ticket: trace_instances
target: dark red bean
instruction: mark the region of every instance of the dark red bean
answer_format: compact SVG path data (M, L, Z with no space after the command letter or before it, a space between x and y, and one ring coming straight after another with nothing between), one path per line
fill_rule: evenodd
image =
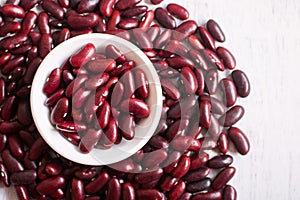
M211 104L212 109L211 110L212 112L220 115L224 115L226 111L226 107L221 101L216 98L212 96L206 95L201 95L200 98L201 101L206 100L204 101L209 101Z
M178 151L183 151L187 150L194 151L198 151L200 149L201 145L199 141L195 139L191 136L179 136L172 140L171 144L172 148L173 148Z
M209 157L210 156L206 153L202 152L191 158L191 161L190 170L193 170L201 168L201 166L203 166L208 161Z
M98 24L94 27L94 31L99 33L103 33L106 32L107 28L106 23L103 17L101 16L99 16Z
M91 43L88 43L82 48L70 57L69 61L70 63L73 67L78 68L82 66L92 59L96 54L96 50L95 46Z
M99 9L101 14L105 17L110 17L112 15L113 9L114 4L115 6L116 0L102 0L101 2L100 0Z
M231 52L227 49L223 47L218 47L216 51L216 52L218 56L222 61L223 62L225 67L229 69L234 69L236 66L236 61L234 57Z
M196 50L192 49L188 52L188 53L192 60L196 65L196 66L200 66L202 69L207 70L208 70L209 66L209 64L205 58L205 56L203 54Z
M231 108L231 109L227 111L225 115L222 116L219 120L221 124L226 127L229 127L235 124L236 123L243 117L244 113L245 112L243 107L238 105Z
M20 2L20 6L26 11L27 11L34 7L37 3L41 2L41 0L23 0L21 1Z
M135 195L135 191L133 186L132 185L132 184L127 182L127 183L122 184L122 199L125 200L134 200L136 199Z
M120 10L124 10L133 6L141 2L141 0L119 0L115 6L116 9Z
M144 30L148 28L149 28L152 23L154 19L154 15L155 15L153 10L148 10L144 16L143 16L142 20L139 25L139 29L140 28Z
M187 184L186 189L189 192L194 193L198 192L196 193L203 191L207 189L211 186L211 179L209 178L205 178L201 180L196 182L192 182ZM209 198L203 198L203 200L209 199L210 200ZM202 194L204 194L203 192Z
M193 20L188 20L179 25L175 30L173 34L173 39L180 41L185 40L183 39L187 38L195 33L198 27L198 24Z
M68 8L70 5L70 1L73 1L71 0L58 0L59 5L64 8Z
M6 4L2 6L1 9L2 14L6 17L17 18L24 18L25 14L25 12L22 7L21 7L17 5L10 4Z
M16 114L18 99L17 100L16 96L13 95L9 97L4 104L1 111L1 115L4 120L9 120Z
M61 161L58 159L54 159L50 161L49 161L46 166L45 168L45 172L50 175L59 175L62 171L63 167Z
M215 40L214 39L211 35L207 30L208 29L204 29L206 28L201 26L199 28L199 33L200 37L205 45L205 46L214 51L216 50Z
M113 178L109 181L108 185L108 189L107 193L106 200L111 200L120 199L121 197L121 185L118 179L114 178Z
M196 90L196 94L200 96L201 95L203 94L205 87L205 80L204 75L201 69L195 68L194 71L195 76L197 83L198 86Z
M225 42L225 38L226 39L224 34L221 28L217 22L212 19L210 19L209 21L208 19L207 25L207 29L209 32L213 37L216 41L221 42Z
M106 172L101 172L92 182L88 183L85 187L86 192L90 194L92 194L96 193L102 189L109 180L110 178L109 174Z
M185 57L177 56L173 56L175 57L170 57L166 60L170 67L174 68L175 69L186 67L192 68L193 70L194 66L194 63L189 59Z
M122 64L127 60L125 56L122 53L116 46L112 45L108 45L105 49L105 53L109 59L110 58L111 58L115 60L119 63L123 63ZM110 72L113 69L109 69Z
M191 200L222 200L222 196L221 192L217 191L209 191L211 192L201 193L200 193L194 196L192 196Z
M0 36L3 37L10 33L11 34L18 32L21 28L21 24L19 22L15 22L13 21L11 22L7 22L2 26L0 28Z
M80 2L77 7L77 11L80 13L89 13L94 11L94 10L97 6L100 1L101 0L84 0L80 1Z
M93 129L88 129L87 131L81 139L80 143L79 144L79 148L82 153L88 153L92 150L99 140L101 138L102 134L103 133L101 129L97 130Z
M121 19L121 16L119 11L118 10L114 10L112 13L112 14L109 20L108 21L107 26L107 30L117 30L117 26L119 23Z
M127 71L122 77L121 82L123 83L124 87L124 92L123 97L126 99L131 98L134 93L136 88L135 85L134 76L132 72L131 71ZM125 106L123 110L124 111L128 111L128 104L129 106L128 101L126 105L125 103ZM132 102L130 103L134 103L136 102Z
M191 161L190 162L190 157L183 155L179 161L178 164L172 172L172 177L179 178L183 177L188 171L189 170Z
M141 100L136 98L131 98L131 99L123 101L120 106L121 110L124 112L128 112L133 113L136 117L141 118L145 118L149 116L150 112L150 108L148 104Z
M76 177L82 180L90 180L94 178L92 177L95 177L97 173L96 169L91 167L85 167L81 169L76 171L74 174Z
M199 107L200 113L200 120L199 118L200 125L204 127L205 128L209 128L211 124L211 105L209 101L201 101L200 104L200 109Z
M28 38L28 36L27 35L22 33L17 33L19 34L16 34L12 36L8 37L3 40L2 41L2 46L4 49L11 50L24 43Z
M13 157L9 151L10 150L4 150L2 153L2 160L7 170L11 173L15 173L21 171L25 170L24 169L24 168L20 162L15 158ZM3 178L4 180L5 176L5 175L1 175ZM2 167L1 172L3 169Z
M137 28L139 23L138 19L134 18L130 18L128 19L123 19L119 22L118 26L119 28L128 30L129 29Z
M105 128L106 128L109 122L111 110L111 108L108 102L106 101L104 101L104 102L99 108L97 111L97 119L99 123L100 128L104 129Z
M156 166L164 161L167 157L167 152L163 149L159 149L161 150L157 150L147 154L142 161L142 165L147 168L150 168Z
M234 176L236 169L233 167L228 167L226 168L220 172L218 174L215 178L212 183L212 187L214 190L218 190L224 187L230 179Z
M62 189L58 189L54 191L49 194L50 197L56 199L62 199L64 197L64 193Z
M118 134L118 127L114 118L112 117L110 117L110 119L106 129L104 133L104 137L105 136L104 138L103 136L101 140L105 148L109 148L116 142Z
M25 185L34 183L35 179L36 179L37 175L35 170L24 170L26 171L17 172L12 174L10 178L12 184L17 185Z
M55 125L56 124L63 121L67 114L69 110L69 100L66 98L61 98L56 104L51 112L51 117L50 115L51 123Z
M203 45L198 37L194 35L190 35L188 38L189 44L194 48L197 50L204 49L204 46Z
M0 176L1 180L7 188L8 186L9 188L10 184L9 175L7 169L1 161L0 162Z
M218 84L218 72L215 70L209 70L205 77L205 84L207 92L212 95L216 93L217 92Z
M233 163L233 159L232 156L228 155L218 155L220 156L216 156L212 158L207 162L207 166L213 169L220 169L226 167L227 167Z
M40 32L34 31L33 31L29 33L30 38L32 42L34 45L38 45L40 40L41 36ZM38 48L36 51L37 53Z
M140 29L134 29L133 32L133 34L139 46L142 50L148 51L152 50L153 46L152 41L151 41L149 36L145 32Z
M97 75L92 77L85 81L84 86L89 90L94 90L99 87L104 85L109 79L109 75L106 73L102 73L104 74Z
M222 132L219 137L218 144L219 151L224 154L226 154L228 152L229 146L228 136L223 132Z
M237 91L237 92L239 96L244 98L248 96L250 92L250 83L248 78L244 72L240 70L234 70L231 75L236 87Z
M55 104L58 100L62 98L64 93L64 89L63 88L58 90L50 96L45 102L46 107L47 106L51 106Z
M167 58L174 54L174 52L175 54L180 45L180 42L177 40L172 40L168 42L164 48L164 49L159 52L159 56L163 58Z
M41 12L38 17L38 24L37 22L38 28L41 34L50 34L49 18L49 15L45 12Z
M181 93L178 89L170 80L166 79L161 79L161 84L163 89L169 97L173 99L174 100L179 100L181 97Z
M32 145L29 150L29 158L30 160L35 161L40 158L48 147L48 146L42 138L38 138Z
M166 133L165 133L168 139L172 139L176 137L177 136L182 135L186 130L189 124L189 119L178 119L178 120L171 124L168 129Z
M118 124L121 131L123 137L128 140L132 140L134 138L135 134L135 124L134 117L131 115L123 115L119 121L119 124Z
M169 193L168 197L171 199L177 199L184 193L186 185L184 181L180 180L178 182Z
M143 183L147 183L154 180L159 180L160 178L163 174L163 170L161 168L157 168L159 169L153 171L147 172L142 173L138 174L135 175L135 181L137 181L137 182L142 184Z
M48 178L37 184L36 189L39 193L43 195L45 194L49 194L54 191L58 189L63 187L65 183L65 180L63 176L59 175L57 176L56 176Z
M156 135L152 137L151 138L149 141L149 145L150 145L154 147L159 149L164 148L168 148L169 144L168 141L161 136L157 135Z
M237 93L236 88L234 83L231 79L227 78L225 78L220 81L220 85L223 92L224 97L224 101L225 101L227 107L233 106L235 103L237 99Z
M196 98L192 95L190 96L188 96L177 103L173 106L172 106L168 112L168 118L178 119L179 118L189 119L191 115L192 111L192 109L194 109L197 102Z
M164 9L160 7L155 10L155 18L159 23L160 24L164 27L168 29L174 29L176 26L176 22L174 18L170 15L168 14L167 10Z
M133 17L138 16L147 12L148 8L147 6L134 6L134 7L126 9L121 15L121 16L125 18L129 18Z
M5 64L2 69L3 70L1 70L3 74L7 74L11 72L16 68L19 66L23 65L25 61L25 60L24 56L18 55L20 56L16 56Z
M186 93L190 95L195 94L198 88L198 82L195 73L193 71L190 67L183 67L181 70L181 72L183 84L185 88Z
M18 132L24 128L22 124L21 124L17 121L5 121L0 124L0 132L4 134L13 134L17 132Z
M200 168L194 171L191 171L189 172L182 178L184 181L191 182L199 181L207 177L210 172L210 169L206 167L200 167ZM191 190L190 192L192 192Z
M23 157L24 155L24 146L19 136L17 135L9 135L8 137L8 141L9 147L13 156L18 157Z
M136 193L137 199L141 199L154 200L163 200L164 198L163 194L157 190L153 189L140 189L136 191Z
M171 30L167 29L161 33L155 41L155 43L154 47L157 49L162 49L163 46L170 41L173 32Z
M165 192L170 191L173 187L178 181L178 179L170 176L163 176L161 179L160 183L160 187L164 193Z
M1 152L5 149L7 140L7 136L3 134L0 134L0 152Z
M214 52L208 49L205 49L204 52L207 58L210 62L210 64L209 62L210 66L216 66L213 68L217 67L218 70L223 71L225 70L225 67L223 63L222 62Z
M160 3L164 0L151 0L151 3L155 5L161 4Z
M27 69L24 75L23 79L25 83L30 84L33 80L35 73L41 62L42 61L41 58L37 57L36 58L32 58L34 59L28 64Z
M69 26L75 29L85 29L94 27L98 24L99 18L100 17L96 14L92 13L91 14L83 15L85 16L79 15L72 15L67 18L67 22Z
M78 133L76 132L66 132L65 130L61 130L58 128L57 128L62 136L70 142L75 145L78 146L81 138L80 137Z
M229 185L228 185L224 188L223 193L223 199L226 200L236 200L237 198L237 193L234 187L233 187Z
M240 129L235 127L231 127L228 131L228 134L230 139L234 144L236 148L240 154L245 155L249 152L250 148L250 144L248 139L246 135Z
M16 191L18 196L20 200L30 200L30 198L27 188L24 186L15 186Z
M7 52L5 53L1 53L0 58L0 65L3 66L11 60L12 54Z
M84 185L83 181L75 178L73 178L71 182L72 195L72 199L84 200L85 198Z
M182 20L185 20L189 18L189 12L183 7L179 5L174 3L169 3L171 4L168 4L167 8L168 12L172 14L174 16Z
M64 11L62 7L60 7L60 5L55 2L51 0L44 0L42 6L42 8L48 12L54 17L61 20L62 18L63 20L64 15Z
M97 73L108 72L112 71L117 67L116 62L115 60L111 59L107 59L103 58L105 59L98 59L92 60L87 63L87 68L89 71Z
M212 114L211 117L211 123L209 129L208 128L208 133L213 137L218 137L220 133L220 125L218 120L215 116L215 115Z
M41 58L47 57L45 56L51 51L53 43L53 40L50 34L42 34L39 44L39 53Z

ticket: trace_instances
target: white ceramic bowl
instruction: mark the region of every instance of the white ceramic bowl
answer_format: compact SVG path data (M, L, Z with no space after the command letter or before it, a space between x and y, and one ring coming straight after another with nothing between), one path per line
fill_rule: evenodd
M125 159L132 155L146 144L153 134L159 122L162 108L162 92L159 78L151 62L140 49L128 41L116 36L105 34L94 33L78 36L70 39L60 44L49 53L43 61L37 71L34 78L31 91L31 109L34 121L39 132L49 146L59 154L64 157L75 162L87 165L108 165ZM60 135L56 129L51 124L49 118L49 111L48 107L44 105L46 97L42 90L46 80L50 73L53 69L59 67L73 54L88 43L92 43L96 46L97 50L102 49L111 43L116 46L125 54L127 58L135 61L137 66L143 69L149 82L150 95L147 100L147 102L151 109L150 116L138 123L135 130L136 134L133 140L130 141L123 139L119 145L115 145L110 149L106 150L98 149L94 149L88 154L81 153L76 146L72 144Z

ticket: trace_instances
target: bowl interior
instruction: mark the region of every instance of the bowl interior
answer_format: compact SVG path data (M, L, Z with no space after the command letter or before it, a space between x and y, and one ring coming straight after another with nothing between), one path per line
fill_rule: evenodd
M32 85L30 101L33 118L37 128L41 135L51 148L64 157L75 162L87 165L105 165L114 163L125 159L133 154L145 145L154 133L159 122L162 108L162 92L159 78L154 67L151 62L140 49L128 41L116 36L105 34L93 33L72 38L62 43L52 50L46 57L41 64L36 73ZM45 81L53 69L59 67L73 54L88 43L93 43L96 47L98 51L110 44L115 45L125 54L127 58L135 61L137 67L143 69L147 77L149 84L150 95L146 101L151 109L150 116L137 124L135 129L136 135L133 140L128 141L123 138L121 143L119 145L115 145L110 149L106 150L98 149L94 149L88 154L82 154L77 147L69 142L59 134L57 130L51 125L49 118L49 108L43 104L47 98L43 91L42 92Z

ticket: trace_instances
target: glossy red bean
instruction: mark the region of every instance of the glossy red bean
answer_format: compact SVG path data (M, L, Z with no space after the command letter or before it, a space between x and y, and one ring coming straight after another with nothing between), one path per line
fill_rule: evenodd
M175 85L170 80L166 79L161 79L161 83L163 90L164 91L165 91L168 96L174 100L179 100L181 97L181 93Z
M35 170L24 170L26 171L17 172L12 174L10 178L12 184L17 185L25 185L34 183L35 179L36 179L37 175Z
M227 107L233 106L235 103L237 99L237 91L234 83L231 79L227 78L225 78L220 81L220 86L223 92L224 98L225 103Z
M51 106L55 104L58 100L62 98L64 93L64 89L60 89L58 90L54 93L45 101L45 105L47 106Z
M87 88L89 90L94 90L99 87L103 86L109 79L109 75L106 73L102 73L104 74L97 75L90 78L86 80L84 84L85 88Z
M205 77L205 84L207 92L212 95L216 93L217 92L218 84L218 72L215 70L209 70Z
M53 43L53 40L50 34L42 34L41 38L39 42L39 53L41 58L47 57L45 56L51 51Z
M113 178L109 181L108 185L108 189L107 193L106 200L111 200L120 199L121 197L121 185L118 179L114 178Z
M97 174L97 172L95 168L89 167L84 167L81 169L76 171L74 174L76 177L82 180L90 180L94 178Z
M133 113L136 117L141 118L145 118L149 116L150 112L150 108L148 104L141 100L136 98L131 98L131 99L123 101L120 106L121 110L124 112L128 112Z
M5 121L0 124L0 132L3 134L13 134L17 132L18 132L24 128L23 125L18 122L19 121L14 120L12 121Z
M22 7L21 7L17 5L10 4L6 4L1 7L1 11L4 16L14 18L24 18L25 14L25 12Z
M3 134L0 134L0 152L1 152L5 149L7 141L7 136Z
M220 172L218 174L215 178L212 183L212 187L214 190L218 190L224 187L230 179L234 176L236 169L233 167L228 167L226 168Z
M5 53L1 53L0 58L0 65L3 66L11 60L12 54L7 52Z
M29 150L29 159L33 161L35 161L40 158L48 147L48 146L42 138L41 137L36 140L35 141L32 145Z
M0 36L3 37L10 33L11 34L18 32L21 28L21 24L18 22L17 22L11 21L13 22L8 22L4 24L4 25L0 27Z
M6 187L9 187L10 186L10 182L9 175L7 169L4 165L3 162L0 161L0 178L2 182L3 182Z
M205 80L204 75L201 69L197 68L195 68L194 71L194 73L196 80L198 86L196 90L196 94L200 96L201 95L203 94L205 87Z
M123 54L116 46L112 45L108 45L105 49L105 53L109 59L110 58L111 58L115 60L119 63L123 63L122 64L127 60L125 56ZM110 71L113 69L109 69Z
M181 70L181 72L183 84L185 88L186 93L190 95L195 94L198 88L198 82L195 73L193 71L190 67L183 67Z
M225 67L223 63L222 62L214 52L208 49L205 49L204 52L207 58L210 62L210 65L213 66L217 67L218 70L223 71L225 70Z
M50 34L49 18L49 15L45 12L41 12L38 17L37 22L38 22L37 25L39 30L41 34Z
M95 46L91 43L87 43L86 45L70 57L69 61L72 66L76 68L78 68L82 66L92 59L96 54L96 50Z
M226 200L236 200L237 198L237 193L235 189L235 188L230 185L228 185L224 188L223 193L223 199Z
M156 135L152 137L151 138L149 141L149 145L150 145L154 147L159 149L164 148L168 148L169 144L168 141L161 136L157 135Z
M225 38L226 39L224 34L221 28L217 22L215 20L211 19L209 21L208 19L207 25L207 29L209 32L213 37L216 41L221 42L225 42Z
M84 185L83 181L75 178L73 178L71 182L72 194L72 199L84 200L85 198Z
M167 157L167 152L163 149L159 149L161 150L157 150L147 154L142 161L142 163L143 167L150 168L156 166L164 161Z
M197 156L192 157L191 160L190 170L193 170L201 168L201 166L203 166L208 161L209 157L210 156L206 153L202 152L198 154L195 155Z
M132 140L134 138L135 134L135 124L134 117L131 115L125 115L121 117L118 124L121 131L123 137L128 140Z
M59 5L64 8L68 8L70 5L70 1L73 1L71 0L58 0Z
M172 36L172 32L173 33L170 29L167 29L161 33L155 41L154 46L155 48L160 49L167 43L168 43L168 40L169 42Z
M69 110L69 100L66 98L61 98L56 104L51 112L51 117L50 115L51 123L55 125L56 124L62 122L66 116Z
M236 87L237 91L237 92L239 96L244 98L248 96L250 92L250 84L249 80L247 76L243 71L239 70L234 70L231 75Z
M186 189L189 192L194 193L198 192L197 193L208 189L211 185L211 179L209 178L205 178L203 179L195 182L191 182L187 184ZM205 197L204 199L206 199Z
M155 14L153 10L148 10L144 16L143 17L139 25L139 29L140 28L144 30L148 28L149 28L152 23L154 19L154 16Z
M228 134L230 139L234 144L236 148L240 154L245 155L249 152L250 148L250 144L248 139L246 135L240 129L235 127L231 127L228 131Z
M20 200L28 200L30 199L28 191L26 187L24 186L15 186L16 191L18 196Z
M57 3L51 0L44 0L42 6L42 8L48 12L54 17L61 20L62 18L63 20L64 15L64 11L62 7Z
M31 62L28 64L27 69L24 75L23 79L25 83L30 84L33 80L35 73L37 70L39 66L42 61L41 58L37 57L35 58L33 58ZM58 73L60 73L59 71Z
M59 176L55 176L48 178L37 184L36 189L39 193L43 195L45 194L49 194L54 191L58 189L63 187L65 183L65 179L60 174Z
M141 173L140 174L136 174L134 178L137 182L142 184L143 183L147 183L154 180L159 180L160 178L163 174L163 170L161 168L157 168L159 169L153 171Z
M105 128L106 128L109 122L111 113L111 108L108 102L106 101L104 101L104 102L99 108L97 111L97 119L99 123L100 128L104 129Z
M45 172L50 175L59 175L62 171L63 167L61 161L58 159L52 159L54 160L50 160L47 164L45 168Z
M223 47L218 47L216 51L216 52L218 56L222 61L223 62L225 67L229 69L234 69L236 66L236 61L234 57L231 52L227 49Z
M109 180L110 178L109 174L106 172L101 172L92 182L88 183L85 187L85 191L90 194L92 194L96 193L102 189Z
M200 125L204 127L205 128L209 128L211 124L211 105L209 101L201 101L200 104L200 109L199 107L200 113L200 120L199 118Z
M129 18L127 19L123 19L119 22L118 26L119 28L128 30L129 29L137 28L139 23L138 19L134 18Z
M198 24L193 20L188 20L179 25L175 30L173 34L173 39L180 41L181 41L186 38L187 38L195 33L198 27Z
M185 182L184 182L180 180L178 182L169 193L168 196L171 199L179 199L179 197L181 197L185 190L186 185Z
M194 49L199 50L204 49L204 47L200 40L197 36L193 35L190 35L188 38L189 43Z
M24 155L24 146L19 136L17 135L9 135L8 138L8 144L10 149L13 156L18 157L23 157Z
M243 117L244 113L245 112L243 107L238 105L231 108L231 109L227 111L225 115L222 116L219 120L221 124L223 124L224 127L230 127L236 123Z
M85 29L94 27L98 24L99 18L100 17L96 14L92 13L91 14L83 15L85 16L79 15L70 15L67 19L67 21L68 25L74 29Z
M108 72L112 71L117 67L116 62L115 60L111 59L95 59L97 60L92 60L87 63L87 68L89 71L97 73Z
M168 29L174 29L176 26L176 22L174 18L170 15L168 14L167 10L164 9L160 7L155 10L155 18L159 23L160 24L164 27Z
M222 132L219 137L218 144L219 151L224 154L226 154L228 152L229 146L228 136L223 132Z
M162 2L164 1L162 0L151 0L151 3L155 5L157 5L161 3Z
M118 134L118 127L114 118L112 117L111 117L107 126L106 130L104 131L104 135L101 139L102 143L103 143L104 147L109 148L116 142Z
M173 187L178 181L178 179L170 176L163 176L161 179L160 183L160 187L163 192L165 192L170 191Z
M169 3L171 4L168 4L167 8L168 12L172 14L174 16L182 20L185 20L189 18L189 13L184 7L174 3Z
M212 158L207 162L207 166L213 169L220 169L226 167L227 167L233 163L233 159L232 156L228 155L218 155L220 156L216 156Z
M214 138L208 137L204 137L199 139L200 141L202 150L211 150L216 148L217 146L217 142Z
M214 39L211 35L207 30L205 27L200 26L199 29L199 33L200 37L202 40L205 46L214 51L216 50L215 40Z
M37 3L41 2L41 0L23 0L21 1L20 2L20 6L26 11L27 11L34 7Z
M139 47L143 50L147 51L152 50L153 46L152 41L151 41L149 36L145 32L140 29L134 29L133 32L133 34L137 42Z
M173 56L175 57L170 57L166 60L170 67L174 68L175 69L181 68L185 67L194 68L194 63L189 59L185 57L177 56Z
M147 6L135 6L130 8L129 8L124 11L121 15L122 17L129 18L133 17L138 16L147 12L148 8Z
M92 150L99 140L101 138L102 134L103 133L101 129L97 130L93 129L88 129L87 131L81 139L80 143L79 144L79 148L82 153L88 153Z
M172 139L176 137L176 136L183 135L186 131L189 124L189 119L178 119L178 120L171 124L168 129L166 133L165 133L168 139Z
M24 168L20 162L15 158L12 156L9 150L4 150L2 153L2 160L7 170L11 173L15 173L21 171L25 170L24 169ZM4 170L2 167L1 171ZM5 174L4 176L0 175L4 178Z
M200 98L201 101L205 100L210 102L211 104L211 108L212 106L211 110L212 112L220 115L224 115L226 111L226 107L221 101L216 98L212 96L206 95L201 95Z
M163 194L157 190L153 189L140 189L136 191L136 193L137 199L141 199L154 200L163 200L164 198Z
M105 17L110 17L112 15L113 9L114 4L115 6L116 0L102 0L101 2L100 0L99 9L101 14Z
M188 53L194 63L195 63L196 67L199 66L203 69L206 70L208 70L209 66L209 62L208 64L207 60L203 54L196 50L192 49L188 52Z
M189 171L182 179L185 181L190 182L194 182L199 181L207 177L211 170L209 168L205 167L200 167L200 168L194 171ZM191 190L190 192L192 192Z
M100 0L84 0L80 1L80 2L77 7L77 11L80 13L89 13L94 11L98 4L99 4Z
M189 170L191 161L190 162L190 157L183 155L179 161L178 164L172 172L172 177L179 178L183 177L188 171Z
M16 96L13 95L9 97L4 104L1 111L1 115L4 120L9 120L16 114L18 99L17 100Z
M141 2L141 0L119 0L115 6L116 9L120 10L124 10L133 6Z
M127 182L127 183L122 184L122 199L125 200L134 200L136 199L135 192L134 188L131 183Z
M14 70L19 66L23 65L25 61L25 60L24 56L18 55L20 56L16 56L5 64L2 69L3 70L1 70L3 74L8 74Z
M210 191L210 192L195 194L197 195L192 196L191 200L222 200L222 193L218 191Z
M28 38L28 36L27 35L22 33L17 33L19 34L16 34L12 36L8 37L3 40L2 41L2 46L4 49L11 50L24 43Z
M77 146L78 146L81 138L80 137L78 133L76 132L66 132L65 130L61 130L58 128L56 129L58 129L60 134L67 140L73 144Z
M120 11L116 10L115 9L112 13L112 14L109 20L108 21L107 26L107 30L117 30L117 26L119 23L121 19Z

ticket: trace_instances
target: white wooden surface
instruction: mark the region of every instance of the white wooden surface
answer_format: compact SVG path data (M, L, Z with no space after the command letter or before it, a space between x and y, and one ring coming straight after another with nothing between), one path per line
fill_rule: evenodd
M300 123L300 92L298 87L300 47L300 2L296 0L244 0L240 1L234 0L190 0L186 1L174 0L165 2L178 2L190 10L192 17L202 24L210 18L212 18L219 22L226 34L227 42L223 45L230 49L236 56L239 68L247 72L252 84L252 92L250 97L239 102L246 107L246 113L239 125L250 137L252 148L250 154L245 157L235 155L235 165L237 169L236 175L230 183L238 189L238 200L300 200L300 147L300 132L297 127ZM0 185L0 199L17 199L13 188L7 189Z

